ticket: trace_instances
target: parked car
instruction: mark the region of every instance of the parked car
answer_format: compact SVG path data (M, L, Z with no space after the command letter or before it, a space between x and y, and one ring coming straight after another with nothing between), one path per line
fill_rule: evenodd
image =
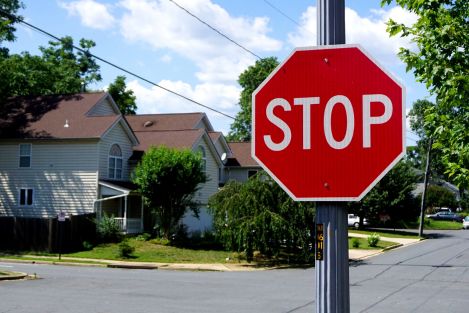
M463 220L462 216L458 214L447 211L440 211L433 214L426 215L426 217L435 220L443 220L460 222Z
M348 214L348 226L350 227L359 228L359 223L360 217L354 214ZM369 221L365 218L364 220L363 218L363 224L364 226L368 226L369 225Z
M463 229L469 229L469 216L467 216L463 219L462 224L463 222Z

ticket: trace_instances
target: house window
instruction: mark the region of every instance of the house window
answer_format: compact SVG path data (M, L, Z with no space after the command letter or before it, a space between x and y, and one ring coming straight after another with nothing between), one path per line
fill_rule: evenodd
M30 144L20 144L19 147L19 167L22 168L27 168L31 167L31 163L32 145Z
M201 155L202 165L201 163L201 168L204 173L206 172L206 164L207 162L206 157L206 153L204 147L200 146L199 147L199 151Z
M249 178L257 174L259 172L256 170L248 170L248 178Z
M19 205L22 206L32 206L33 204L33 193L34 195L33 189L27 188L21 188L20 190L19 201Z
M113 179L121 179L122 177L122 152L119 146L120 145L114 144L111 148L109 153L108 172L108 178Z

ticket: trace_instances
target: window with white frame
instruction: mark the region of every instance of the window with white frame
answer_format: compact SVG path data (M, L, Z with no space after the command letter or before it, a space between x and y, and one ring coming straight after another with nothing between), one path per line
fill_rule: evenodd
M202 160L201 164L201 168L204 173L206 172L206 162L207 164L206 154L205 150L203 146L199 146L199 152L201 155L201 160Z
M20 189L19 198L19 205L22 206L32 206L34 203L34 193L33 189L29 188L22 188Z
M122 177L122 152L120 147L116 144L115 144L113 145L112 145L109 153L108 166L108 178L113 179L121 179Z
M32 144L20 144L19 147L19 167L22 168L27 168L31 167L31 166Z

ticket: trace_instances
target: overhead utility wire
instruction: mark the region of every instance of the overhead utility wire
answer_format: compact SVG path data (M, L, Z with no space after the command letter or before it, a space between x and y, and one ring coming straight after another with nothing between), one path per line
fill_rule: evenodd
M208 106L172 90L162 86L122 67L104 59L85 50L77 46L73 45L73 48L83 53L89 57L92 57L102 62L120 70L128 74L159 88L160 88L170 93L180 97L197 105L222 115L231 119L235 119L235 117L213 108ZM0 12L12 20L23 24L62 43L62 39L50 33L23 20L0 9Z
M275 6L270 2L266 0L263 1L279 13L292 22L298 26L302 28L304 27L300 25L300 24L285 13L277 7Z
M258 55L256 54L252 51L238 43L229 37L200 18L176 2L172 0L168 0L171 2L181 9L182 10L196 19L223 37L239 47L249 53L255 57L259 59L263 59Z

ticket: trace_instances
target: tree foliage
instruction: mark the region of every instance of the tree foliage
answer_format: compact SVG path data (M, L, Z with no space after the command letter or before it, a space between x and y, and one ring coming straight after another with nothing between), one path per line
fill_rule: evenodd
M418 203L412 193L415 187L417 177L411 165L405 161L400 161L393 169L387 173L375 187L359 202L350 202L348 205L350 212L356 214L362 218L366 218L376 223L380 221L380 216L389 216L393 222L404 220L412 220L417 217L419 210Z
M238 82L243 89L241 93L239 102L241 109L238 113L234 121L231 125L231 129L227 138L230 141L250 141L251 137L252 106L252 94L255 90L277 66L279 63L275 57L269 57L256 61L255 66L249 66L239 77Z
M89 53L78 52L74 52L73 45L73 41L71 37L65 37L59 42L49 42L49 46L45 47L40 47L41 55L39 56L32 55L27 52L0 57L0 95L5 98L13 96L26 95L67 94L81 92L87 85L101 80L101 76L99 73L99 65L90 57ZM87 52L95 45L93 41L82 39L79 46Z
M436 208L447 207L453 209L457 209L458 205L455 194L449 190L441 186L435 185L430 185L427 190L426 199L426 208Z
M117 76L113 83L110 84L108 88L108 92L111 96L118 106L122 114L127 115L132 115L136 114L137 105L136 104L136 97L133 91L127 88L125 81L127 77L123 76Z
M305 202L295 202L269 177L265 174L260 173L245 183L231 181L209 200L209 208L213 214L215 231L226 248L234 251L245 252L248 260L252 260L254 251L259 251L266 256L278 256L283 248L294 254L296 261L310 261L314 227L314 218L315 212L313 204Z
M14 33L16 29L14 25L16 19L12 17L16 15L16 14L19 9L24 7L23 2L16 0L0 0L0 45L4 41L10 41L8 42L14 41L16 37L15 37ZM0 46L0 55L5 55L8 53L8 49Z
M427 125L434 125L434 147L442 150L442 159L448 176L461 188L468 188L469 182L469 119L469 1L465 0L395 0L398 5L416 14L418 19L412 26L397 23L391 19L388 23L388 32L392 35L400 35L404 37L409 37L415 44L417 49L407 47L400 49L399 56L407 65L407 71L412 70L418 81L423 82L436 97L437 106L433 107L426 112L425 121ZM382 0L383 5L390 4L393 0Z
M199 184L206 182L206 176L202 169L202 160L200 155L197 155L188 150L177 150L162 146L157 148L152 147L146 151L142 159L135 169L133 178L133 182L138 185L139 190L144 197L147 205L152 211L154 215L156 224L162 231L163 236L168 239L185 213L187 208L198 214L197 204L193 202L193 195L198 189Z

